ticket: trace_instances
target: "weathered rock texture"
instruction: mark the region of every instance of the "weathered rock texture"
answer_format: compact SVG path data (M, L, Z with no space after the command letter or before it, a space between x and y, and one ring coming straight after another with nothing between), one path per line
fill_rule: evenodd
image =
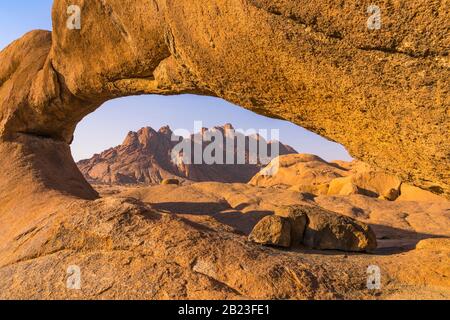
M329 211L316 207L301 207L302 211L308 216L308 223L305 232L303 243L307 246L312 248L324 250L328 249L350 251L372 251L376 249L377 243L375 234L368 225L345 216L339 215L334 212Z
M367 25L369 1L321 1L211 0L205 1L177 0L153 1L137 0L85 1L79 3L82 14L82 30L70 30L66 27L68 0L56 0L53 9L53 33L33 30L0 53L0 95L1 99L0 134L2 141L14 139L17 133L34 134L70 144L76 124L105 101L120 96L149 93L164 94L195 93L221 97L261 114L286 119L345 145L353 156L393 173L424 188L449 196L450 169L449 164L450 136L449 106L450 70L449 51L450 35L448 31L449 7L445 2L423 0L408 2L378 1L382 14L381 30L368 30Z
M293 154L291 155L281 156L277 159L275 159L265 168L257 174L250 180L249 184L262 187L287 186L296 187L306 189L308 186L311 190L313 186L317 189L322 186L326 185L325 193L327 192L329 183L334 179L343 177L349 175L350 171L337 165L327 162L316 155L306 154Z
M346 196L358 194L386 200L438 202L448 201L445 197L437 195L431 192L409 185L397 177L373 168L365 163L357 160L350 162L341 161L327 162L319 157L311 154L292 154L281 156L275 159L271 163L252 178L248 184L261 187L274 187L318 195L333 195Z
M375 234L369 225L343 215L314 206L296 205L298 206L285 206L277 209L274 216L266 216L255 226L249 237L250 241L266 245L273 245L281 247L286 247L302 245L313 249L326 250L336 250L360 252L367 251L374 251L377 247L377 242Z
M299 213L309 206L312 211L323 212L320 206L371 226L377 237L378 248L371 254L351 254L343 252L330 252L296 249L278 251L249 244L249 250L256 255L265 248L270 255L264 257L266 263L270 263L288 255L299 261L308 261L312 263L309 270L311 275L317 276L317 267L331 268L331 275L316 280L319 285L326 283L330 291L340 290L340 286L351 289L353 281L361 281L363 292L374 298L373 293L364 289L368 278L365 274L368 265L374 264L379 265L382 270L382 290L376 294L378 298L412 298L419 299L435 297L448 299L450 295L450 257L449 253L450 235L450 202L388 201L361 195L344 196L319 196L312 199L304 194L290 190L274 188L261 188L243 184L229 184L205 182L186 186L155 186L145 187L101 186L99 190L105 197L113 193L118 197L133 197L151 204L151 208L174 214L186 221L190 221L192 226L201 227L205 230L221 230L222 235L230 238L230 233L223 233L230 228L246 236L264 216L274 214L288 215L287 206ZM239 283L240 291L250 295L253 286L259 287L247 273L260 272L259 262L251 265L258 270L245 268L245 256L239 255L242 260L234 261L236 274L228 274L224 277L215 279L228 284L231 276L234 283ZM234 252L229 258L226 253L222 256L224 260L215 260L215 264L199 263L195 269L214 276L221 267L222 263L231 263L235 258ZM297 293L304 293L311 279L291 277L298 284ZM270 271L267 275L271 284L277 284L278 273ZM181 247L181 253L191 246L194 250L198 246L195 236L190 244ZM289 292L288 282L283 281L276 292ZM168 242L171 258L178 252L172 242ZM168 238L174 233L178 236L178 230L171 225ZM356 280L354 275L364 272L363 279ZM351 297L354 292L346 290L344 297ZM214 251L216 244L223 240L217 241L209 249ZM236 252L242 250L240 246L231 250ZM156 240L162 235L156 235Z
M369 259L355 257L344 263L340 257L296 256L257 248L232 231L224 231L220 225L216 229L151 209L139 202L108 198L91 202L98 195L85 181L71 159L69 147L76 124L106 101L116 97L137 94L169 94L192 93L217 96L259 113L288 120L345 145L354 157L391 172L421 187L450 196L449 177L450 123L449 118L450 76L448 19L450 7L446 1L378 1L383 19L381 31L369 31L366 26L368 1L244 0L104 0L79 1L82 11L82 30L66 29L68 0L55 0L53 10L53 33L33 30L0 52L0 298L235 298L244 297L272 299L368 297L364 286ZM406 254L399 269L396 258L379 256L375 262L385 269L398 289L401 277L414 288L430 279L437 284L446 282L440 292L448 298L448 250L437 254L426 247ZM67 291L65 280L67 266L77 264L84 270L85 283L82 292ZM402 226L417 216L424 219L420 212L408 217L384 200L382 206L390 206ZM441 233L441 213L433 223L420 223L418 228L428 228ZM249 190L245 200L251 207L258 192L274 192ZM292 192L287 196L299 202L299 193ZM426 296L437 294L427 287ZM423 275L422 283L413 277ZM316 201L328 202L329 198L320 198ZM434 265L445 266L436 272ZM356 209L352 214L366 214Z
M254 228L249 236L249 240L256 243L267 245L273 245L278 247L282 247L289 248L291 245L291 223L287 218L271 215L263 218Z
M294 246L299 245L303 243L304 235L308 221L307 215L303 212L296 206L283 206L274 211L276 215L282 217L289 219L291 226L291 244Z

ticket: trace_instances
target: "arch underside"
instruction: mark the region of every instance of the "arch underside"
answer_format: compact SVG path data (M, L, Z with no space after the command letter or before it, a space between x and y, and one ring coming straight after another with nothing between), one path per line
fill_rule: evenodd
M384 22L385 28L377 32L364 29L364 22L367 18L363 3L357 5L350 1L341 2L340 6L324 1L315 2L283 0L274 4L265 0L230 1L220 0L200 1L130 1L124 6L122 1L89 1L81 5L82 30L70 30L66 28L68 0L54 1L53 16L53 32L33 31L13 43L0 54L0 95L1 99L0 136L2 143L23 143L23 134L45 139L47 143L70 145L77 123L107 100L121 96L141 94L169 94L192 93L219 97L261 114L288 120L345 146L353 156L427 190L450 197L449 78L448 33L445 28L449 9L436 3L430 4L437 16L420 8L423 1L407 4L407 9L395 6L388 7ZM64 156L64 169L76 170L70 157ZM72 171L74 184L85 185L83 178ZM38 176L42 172L39 162L33 170ZM417 32L426 23L428 35ZM58 189L57 183L50 182L51 187ZM15 162L2 167L16 167Z

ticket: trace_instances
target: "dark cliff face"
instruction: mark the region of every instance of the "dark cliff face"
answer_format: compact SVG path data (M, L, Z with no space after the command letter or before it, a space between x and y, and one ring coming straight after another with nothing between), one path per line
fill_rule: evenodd
M168 125L157 131L149 127L143 128L136 132L130 132L121 145L107 150L88 159L78 162L78 167L89 182L93 183L116 184L145 184L160 183L163 179L172 178L178 178L182 180L199 181L235 182L246 183L266 165L260 161L256 164L249 163L249 159L256 156L249 151L250 141L254 139L262 139L262 143L267 146L269 156L274 142L268 142L259 136L244 136L238 133L235 135L245 139L245 164L203 164L195 164L192 157L191 164L183 162L172 162L172 149L181 142L191 146L192 153L198 140L201 141L201 150L205 150L214 141L213 134L218 131L225 136L226 131L234 128L229 124L211 129L204 129L201 134L192 135L186 139L178 136L178 140L172 139L173 133ZM279 143L279 155L297 153L292 147ZM232 157L237 160L237 138L236 136ZM227 142L224 136L223 146L227 146ZM226 157L224 152L223 162L226 163Z

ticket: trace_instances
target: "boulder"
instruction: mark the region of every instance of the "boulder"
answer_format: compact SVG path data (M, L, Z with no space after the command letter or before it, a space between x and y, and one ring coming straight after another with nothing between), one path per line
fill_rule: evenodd
M399 191L402 181L398 178L392 175L386 174L386 173L374 170L370 170L357 173L351 177L351 181L361 189L362 189L364 193L368 195L372 194L380 196L388 200L392 201L396 199L399 195Z
M448 202L448 199L445 198L430 192L414 186L404 183L400 187L400 196L395 200L400 201L408 201L429 202Z
M271 245L275 246L288 248L291 244L291 225L288 219L279 216L271 215L263 218L254 228L249 237L249 240L253 242L265 245Z
M354 184L350 182L349 182L345 184L344 184L341 189L339 193L339 195L343 195L346 196L355 194L359 194L361 192L359 188Z
M344 177L340 178L337 178L331 181L329 187L327 194L330 195L346 195L344 196L355 194L360 194L361 190L351 181L353 179L350 177Z
M315 194L320 188L317 186L326 184L336 178L341 177L346 174L346 170L327 162L316 155L306 154L290 154L288 155L282 155L275 159L263 170L253 177L249 184L262 187L283 186L298 186L299 189Z
M173 179L165 179L161 181L161 185L179 185L181 184L180 180L172 178Z
M305 213L296 206L283 206L275 210L275 215L281 217L289 219L291 227L291 242L293 246L302 244L306 227L308 220L308 218Z
M337 213L323 209L317 206L294 206L292 210L298 215L303 214L308 217L308 221L303 240L303 244L310 248L322 250L336 250L362 252L369 252L375 250L377 246L376 236L372 230L368 225L346 216L341 215Z
M317 206L294 205L280 207L275 210L275 215L263 218L255 227L249 237L249 240L258 243L268 245L274 245L282 247L288 247L302 244L308 248L322 250L338 250L354 252L371 252L377 248L377 242L375 234L369 226L352 218L327 210Z

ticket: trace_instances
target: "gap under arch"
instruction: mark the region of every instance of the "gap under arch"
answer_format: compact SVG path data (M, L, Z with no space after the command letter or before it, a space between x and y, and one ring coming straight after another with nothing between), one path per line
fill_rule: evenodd
M136 131L143 127L149 126L156 130L168 124L172 129L185 129L192 132L194 128L194 121L201 121L204 127L210 128L230 123L236 128L247 130L251 129L279 129L281 142L291 146L301 153L308 153L316 155L328 161L337 160L351 161L352 157L342 145L328 140L291 122L270 118L260 115L219 98L187 94L170 96L154 95L131 96L119 98L108 101L95 111L87 116L78 124L71 147L74 160L77 161L88 158L95 154L120 144L129 131Z

